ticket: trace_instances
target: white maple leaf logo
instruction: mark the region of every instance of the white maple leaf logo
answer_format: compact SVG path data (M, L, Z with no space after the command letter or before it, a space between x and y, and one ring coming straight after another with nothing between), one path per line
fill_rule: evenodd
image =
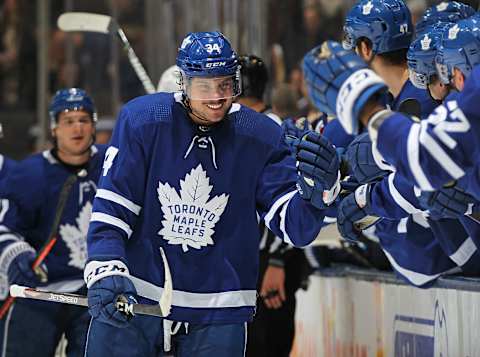
M209 183L209 179L206 174L200 163L196 168L187 173L184 180L180 180L180 196L175 189L167 183L163 184L159 182L157 192L163 214L163 218L162 223L163 227L158 233L171 244L181 245L184 252L188 251L189 247L200 249L205 246L214 244L212 237L214 233L215 224L219 221L222 214L228 202L229 195L223 194L214 197L210 200L210 194L213 187Z
M372 1L369 1L368 3L363 6L362 13L364 15L370 15L372 8L373 10L374 4L373 6Z
M92 211L92 204L88 201L80 211L79 215L76 219L77 225L65 224L60 226L59 233L66 245L70 250L69 258L70 257L69 265L83 270L87 257L87 250L86 239L90 220Z

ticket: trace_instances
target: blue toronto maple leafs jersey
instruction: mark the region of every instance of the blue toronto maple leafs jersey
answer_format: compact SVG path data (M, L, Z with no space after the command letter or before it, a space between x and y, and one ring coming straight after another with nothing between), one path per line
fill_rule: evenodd
M420 112L416 113L419 118L423 119L427 118L438 105L429 94L426 89L420 89L414 86L411 81L407 79L400 92L398 96L391 101L390 106L394 111L404 111L404 103L409 100L414 100L418 102ZM413 113L407 113L410 114L415 114Z
M1 219L2 230L0 238L0 270L5 273L12 258L25 248L24 240L38 252L50 235L60 191L65 181L72 173L52 155L50 150L42 153L36 154L20 162L10 170L2 185L1 195L7 206L2 212ZM48 271L48 287L58 291L70 292L77 290L83 285L83 270L86 260L86 237L95 193L105 150L105 146L92 146L92 156L87 167L87 176L79 178L70 191L57 232L57 241L48 255L44 262Z
M251 319L256 301L256 289L260 232L258 228L257 212L272 232L285 241L300 246L308 245L317 235L323 222L323 211L316 209L300 197L296 188L297 175L294 161L284 140L281 127L265 116L238 104L233 104L226 118L212 127L199 126L192 121L182 103L181 93L171 94L160 93L137 98L125 105L119 115L110 146L107 150L105 162L94 205L88 237L89 262L84 270L88 287L101 276L126 273L124 267L116 269L124 263L142 301L158 300L164 286L164 270L159 249L163 248L169 262L173 283L173 307L169 319L190 322L243 322Z
M380 241L381 246L392 266L397 274L410 284L417 286L426 286L442 275L461 272L461 268L446 254L438 240L434 236L426 219L420 215L416 214L400 220L392 220L384 219L370 229ZM366 232L367 236L372 233Z
M466 175L471 179L468 186L468 192L480 199L480 182L478 178L479 172L478 168L480 153L480 106L479 102L480 92L480 66L476 66L467 80L463 91L455 96L451 96L426 119L418 123L408 120L404 115L397 113L393 114L383 122L378 131L377 146L384 159L393 165L399 173L422 190L433 190Z

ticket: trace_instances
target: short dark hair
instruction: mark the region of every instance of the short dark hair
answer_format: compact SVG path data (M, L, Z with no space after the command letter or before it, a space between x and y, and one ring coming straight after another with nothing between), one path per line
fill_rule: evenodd
M375 54L380 57L381 57L384 62L389 65L397 66L401 66L406 65L407 61L407 56L408 48L402 48L404 49L393 50L395 51L386 52L379 54ZM369 49L373 48L372 42L367 37L362 37L356 42L358 47L363 41Z

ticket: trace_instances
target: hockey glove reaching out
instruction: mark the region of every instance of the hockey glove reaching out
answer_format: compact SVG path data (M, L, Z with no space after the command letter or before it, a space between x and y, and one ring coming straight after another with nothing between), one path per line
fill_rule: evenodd
M421 206L430 212L430 216L435 219L446 218L459 218L460 216L472 214L474 210L477 211L479 202L474 198L462 189L456 186L452 186L450 187L445 187L436 191L422 191L419 200Z
M7 274L9 284L16 284L24 286L32 287L36 287L41 285L46 281L42 281L41 277L36 274L32 268L34 262L36 257L34 250L30 246L31 250L24 251L16 256L8 266ZM41 269L45 275L46 268L42 264ZM22 242L21 244L27 244Z
M370 185L366 184L358 187L354 192L347 195L340 203L337 215L337 225L339 232L345 240L356 243L360 241L362 235L361 230L379 221L377 219L372 217L372 214L370 206Z
M297 147L297 168L299 176L297 183L298 190L302 198L308 201L317 208L322 209L334 202L340 190L340 185L339 158L334 146L325 138L322 135L315 132L309 132L302 137Z
M314 104L319 110L328 114L336 115L345 130L349 134L357 135L360 130L359 120L362 109L373 96L379 95L378 102L384 102L387 91L387 87L382 79L372 71L364 61L352 51L343 49L340 43L332 41L327 41L306 54L303 60L303 71L309 95Z
M128 277L121 275L109 275L98 280L91 285L88 289L88 296L89 312L91 316L99 321L116 327L123 328L127 326L134 314L130 312L129 305L137 303L135 296L137 295L136 289L131 281Z
M372 148L372 143L369 137L368 133L362 133L353 140L348 147L344 155L351 170L351 175L361 184L367 183L381 178L389 174L392 171L386 170L389 165L384 162L381 157L375 158ZM382 161L379 164L378 161Z

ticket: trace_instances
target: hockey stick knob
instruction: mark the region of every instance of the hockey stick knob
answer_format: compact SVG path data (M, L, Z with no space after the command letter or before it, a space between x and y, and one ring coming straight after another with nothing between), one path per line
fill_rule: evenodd
M25 291L27 287L14 284L10 286L10 295L13 297L20 297L25 298Z

